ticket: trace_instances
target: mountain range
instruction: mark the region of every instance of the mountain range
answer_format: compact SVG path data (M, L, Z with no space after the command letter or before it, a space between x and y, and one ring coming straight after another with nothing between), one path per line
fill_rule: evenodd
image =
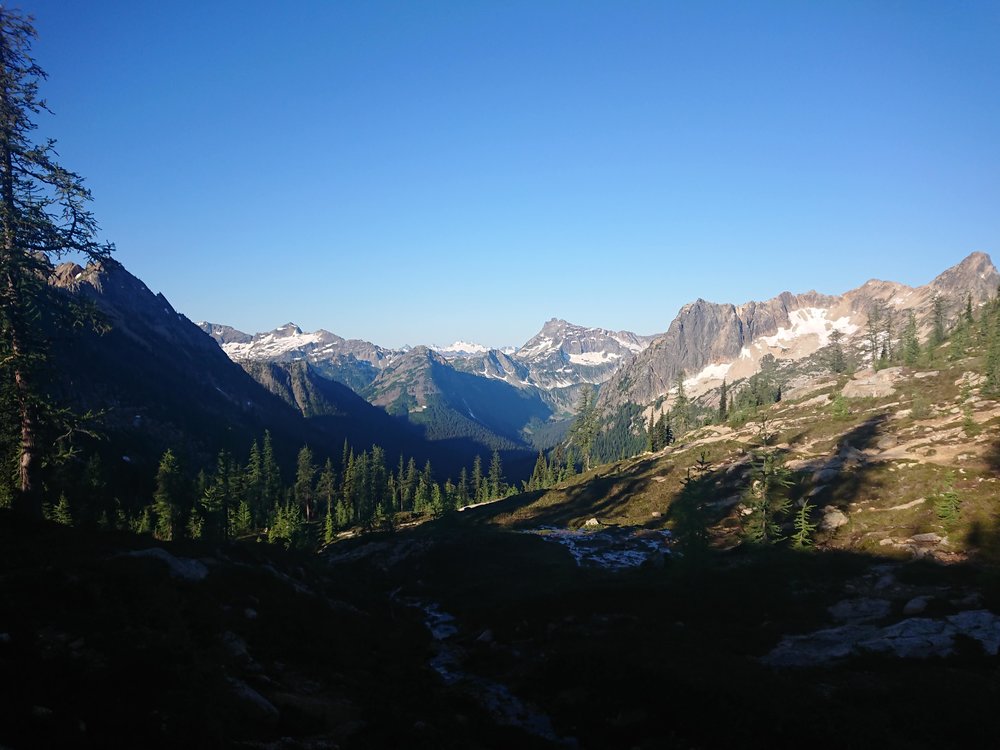
M101 430L109 436L101 450L127 475L150 477L150 465L166 447L178 448L193 466L209 465L220 448L240 453L266 429L271 431L286 466L304 441L326 455L338 455L345 439L360 450L377 441L391 454L432 460L450 472L497 447L518 467L539 450L560 443L572 420L580 390L598 388L597 409L605 429L626 412L634 434L643 431L648 410L671 397L680 376L690 396L712 398L724 378L733 385L755 372L765 354L780 362L803 360L825 347L835 330L863 363L866 325L874 310L890 311L896 337L912 310L926 338L936 299L951 322L970 304L976 307L996 291L1000 276L987 254L974 253L924 286L912 288L895 282L874 280L841 295L784 293L763 303L721 304L699 300L683 306L664 334L651 336L579 326L554 318L513 353L462 345L445 352L422 346L400 351L322 331L306 333L292 323L254 336L220 324L194 324L118 264L60 267L53 284L63 292L93 302L106 321L107 333L80 331L59 334L56 360L66 378L60 387L78 408L101 413Z
M771 354L778 362L804 359L829 344L832 332L839 331L849 349L863 350L867 325L875 310L890 322L887 336L897 342L910 311L914 312L919 330L925 338L930 331L933 302L940 299L946 325L955 321L969 302L976 308L997 292L1000 275L987 254L976 251L926 284L915 288L891 281L872 280L841 295L825 295L812 291L801 294L784 293L764 302L751 301L740 305L712 303L699 299L682 307L666 332L614 374L600 391L599 408L605 414L627 403L646 405L675 392L677 376L683 376L688 395L698 395L719 386L724 378L731 383L757 372L762 357Z
M302 361L320 375L348 386L372 404L417 425L430 440L467 439L508 450L547 448L561 440L575 413L582 388L598 388L597 411L606 426L637 408L643 413L675 395L679 377L688 395L696 398L719 388L723 380L737 384L758 370L763 356L772 355L779 363L803 360L827 346L835 332L862 361L867 324L877 313L884 336L896 342L911 311L915 314L921 334L927 336L934 300L939 300L948 322L955 320L968 302L978 307L996 291L1000 276L988 255L976 252L923 286L912 288L896 282L873 280L840 295L785 292L769 300L718 304L699 299L682 307L664 334L645 336L630 332L580 326L554 317L534 336L514 350L499 350L462 342L451 346L390 349L360 340L348 340L324 330L305 332L291 322L272 331L250 335L221 324L200 323L229 356L255 374L263 363L283 366ZM645 428L645 417L629 427L636 434Z

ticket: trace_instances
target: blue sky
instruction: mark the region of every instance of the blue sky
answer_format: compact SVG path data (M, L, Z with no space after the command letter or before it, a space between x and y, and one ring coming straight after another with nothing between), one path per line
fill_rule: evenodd
M26 0L19 7L37 18L36 58L50 77L43 90L55 115L41 121L41 132L57 138L63 164L85 176L103 232L127 267L192 319L225 322L252 333L288 322L390 345L449 342L458 338L494 345L522 344L550 317L641 333L664 332L681 304L698 297L726 303L768 298L784 290L839 293L875 277L921 284L976 249L1000 256L1000 4L993 2L551 2L178 2Z

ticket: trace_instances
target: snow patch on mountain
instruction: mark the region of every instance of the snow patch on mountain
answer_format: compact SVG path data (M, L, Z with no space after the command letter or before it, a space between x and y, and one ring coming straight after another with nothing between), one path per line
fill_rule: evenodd
M568 355L569 361L574 364L583 365L604 365L620 359L620 355L614 352L602 351L593 351L595 352L572 353Z
M684 385L686 389L693 388L703 383L707 383L713 381L720 381L725 377L732 367L734 363L717 363L709 365L692 377L684 380Z
M844 317L833 320L828 319L829 310L821 308L803 308L792 312L789 316L791 324L790 328L779 327L777 333L772 336L762 336L758 341L769 347L782 347L806 336L814 335L818 337L819 348L829 345L829 338L834 329L848 336L853 334L860 328L855 324L851 323L849 317Z
M274 331L254 337L251 342L241 343L234 342L221 345L223 349L232 359L269 359L278 358L287 353L310 346L314 346L324 341L323 331L304 333L296 327L285 326Z
M490 351L490 347L475 343L458 340L448 346L433 345L429 348L443 355L466 356L476 354L484 354Z

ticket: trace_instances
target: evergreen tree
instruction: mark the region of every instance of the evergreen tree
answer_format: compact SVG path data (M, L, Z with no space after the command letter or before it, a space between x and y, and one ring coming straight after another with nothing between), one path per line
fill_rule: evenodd
M944 299L939 295L934 295L932 302L931 319L932 329L929 346L932 356L934 351L946 339L946 317L947 313Z
M211 480L205 480L200 490L196 489L197 501L189 519L189 535L193 538L204 538L215 541L223 539L227 536L229 511L235 502L231 487L231 480L229 470L229 459L225 451L221 451L217 459L216 471Z
M847 369L847 363L845 354L843 348L843 332L835 329L830 332L828 344L825 351L825 359L827 367L832 372L838 374L845 372Z
M468 474L466 469L464 466L460 472L458 483L456 487L456 501L457 507L463 507L469 504L469 491Z
M548 466L543 452L539 451L533 471L528 483L527 488L529 491L543 489L548 486Z
M328 509L332 508L336 494L336 481L332 461L328 457L318 478L315 489L315 495L318 504Z
M52 512L52 520L57 523L67 526L74 526L74 520L71 507L65 493L61 493L57 504Z
M423 472L419 475L414 502L414 511L420 513L425 513L430 511L432 507L432 487L434 484L432 470L430 461L428 461Z
M310 522L313 516L314 496L313 480L317 472L317 468L313 460L313 453L307 444L300 449L297 459L296 481L293 488L295 499L304 510L306 522Z
M882 318L885 307L884 303L880 300L875 300L867 318L866 327L866 339L868 351L873 369L879 369L880 347L882 336Z
M727 383L724 378L720 390L720 399L718 413L718 418L719 422L725 422L728 416L728 402L727 400L728 396Z
M657 442L662 447L666 447L674 442L674 436L673 431L666 413L661 413L657 423Z
M413 510L415 502L417 488L419 481L419 477L416 465L415 459L411 457L407 465L407 470L405 480L403 487L403 508L409 510Z
M903 332L902 339L903 359L905 364L909 366L914 366L918 361L920 354L920 345L918 336L917 321L914 313L911 309L908 314L907 322Z
M478 454L474 457L472 469L472 491L475 503L484 501L484 486L482 470L482 457Z
M54 273L54 261L68 254L111 264L112 245L95 242L97 224L86 206L92 197L79 176L58 165L52 139L36 145L30 137L36 126L33 118L48 109L37 93L45 74L30 54L36 33L30 19L13 10L0 7L0 238L0 391L11 406L11 431L4 442L13 447L12 463L17 465L17 485L23 511L40 516L41 504L36 495L38 470L46 444L41 433L61 416L42 390L50 337L43 331L45 324L66 326L83 317L80 310L72 311L62 297L54 293L48 283Z
M799 508L794 517L793 526L795 531L791 538L793 546L797 549L804 549L813 546L813 540L812 536L817 526L816 524L811 521L811 512L814 508L806 499Z
M704 452L699 463L681 480L682 490L670 505L669 514L673 521L673 534L687 561L696 561L701 559L709 546L708 526L709 522L706 504L711 500L713 488Z
M756 544L773 544L781 540L781 521L788 509L790 503L787 497L787 489L791 484L790 472L777 452L770 451L754 456L749 486L744 495L744 500L751 511L744 523L744 536L747 541Z
M595 398L593 388L588 385L583 387L577 407L577 415L570 430L570 443L579 449L583 458L584 470L589 471L592 459L592 446L597 430L597 418Z
M501 497L505 491L505 484L503 480L503 475L501 459L498 448L493 450L490 465L488 479L490 499L495 499Z
M268 542L281 544L287 549L304 547L308 540L305 530L304 521L300 506L296 503L276 503L273 509L272 520L268 530Z
M690 424L691 413L689 400L684 387L684 372L681 371L676 374L674 389L675 395L673 403L670 410L670 420L675 435L680 435L686 432Z
M243 490L243 497L247 502L255 518L255 523L264 519L268 508L263 502L263 475L259 445L255 438L250 447L248 461L244 470L242 486Z
M328 503L326 515L324 519L324 529L323 540L324 544L328 544L332 543L336 535L336 524L335 511L331 503Z
M249 533L254 527L253 515L249 504L246 499L241 499L238 504L233 514L230 527L230 536L241 536Z
M168 449L162 456L156 476L156 487L153 498L153 511L155 518L154 533L158 539L169 541L179 537L180 530L184 528L183 509L184 483L179 464L173 452Z
M261 473L263 496L264 503L269 507L281 501L283 492L280 471L274 453L270 431L265 431L261 459Z

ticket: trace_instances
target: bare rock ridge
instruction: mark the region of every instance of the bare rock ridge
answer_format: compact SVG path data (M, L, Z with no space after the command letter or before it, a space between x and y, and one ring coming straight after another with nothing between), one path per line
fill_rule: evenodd
M751 301L740 305L710 303L701 298L682 307L666 332L614 373L602 390L599 406L607 411L627 402L647 404L668 393L674 387L678 376L683 374L686 386L696 391L718 385L724 377L730 380L750 375L758 369L760 359L768 353L779 359L797 359L813 353L828 344L833 331L839 331L847 342L860 337L870 312L879 304L894 311L901 326L904 314L913 310L924 333L929 327L929 311L935 297L943 298L949 318L956 319L970 297L975 307L996 293L1000 275L987 254L976 251L923 286L913 288L894 282L872 280L839 296L823 295L813 291L798 295L786 292L764 302Z

